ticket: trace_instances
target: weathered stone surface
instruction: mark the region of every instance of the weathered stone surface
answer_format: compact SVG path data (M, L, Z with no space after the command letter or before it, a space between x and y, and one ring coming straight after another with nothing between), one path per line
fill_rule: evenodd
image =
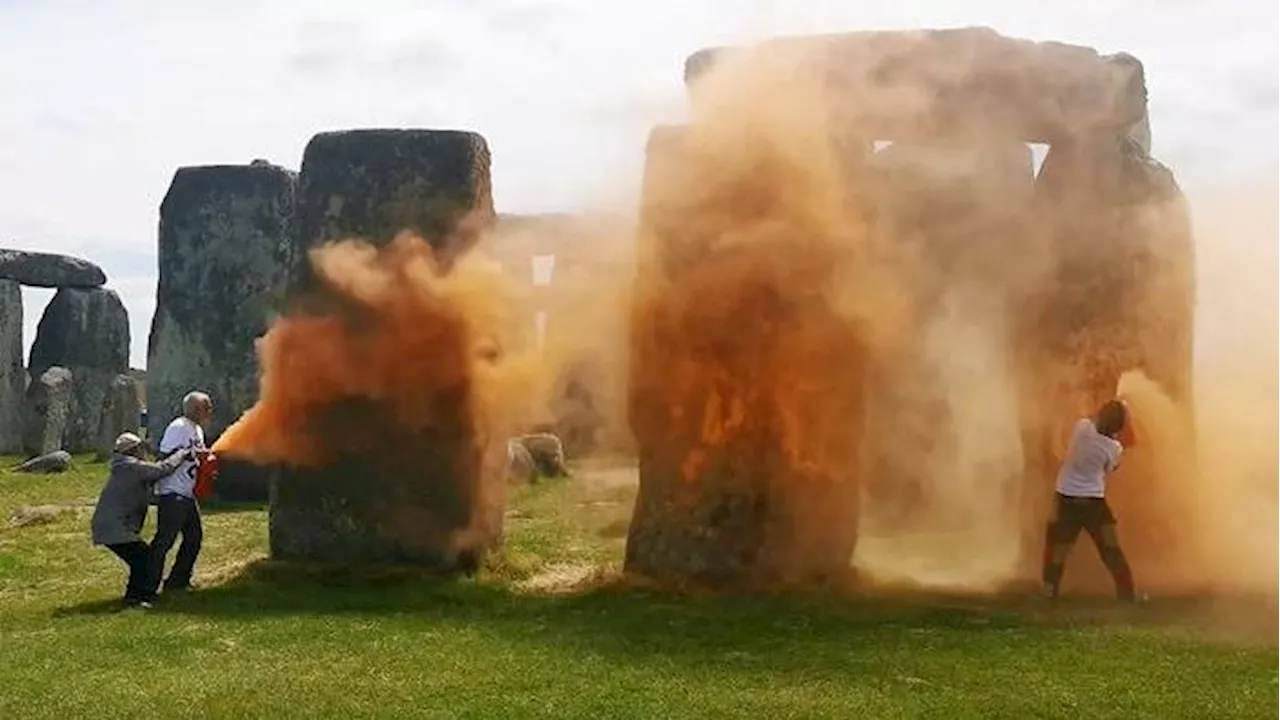
M15 468L15 472L49 474L64 472L70 468L72 457L67 451L59 450L29 459Z
M1104 56L1089 48L1054 42L1040 43L1005 37L988 28L974 27L943 30L862 32L777 38L749 47L707 48L686 59L685 78L698 105L701 79L710 77L710 69L740 63L749 77L752 63L780 63L794 72L823 78L834 111L844 124L861 126L875 139L928 138L973 131L1032 142L1054 142L1088 129L1107 128L1141 138L1147 115L1147 98L1142 64L1127 53Z
M73 378L69 370L59 367L50 367L35 378L26 389L23 410L24 419L22 444L23 452L29 456L45 455L62 449L71 405Z
M319 423L344 427L342 436L348 443L333 462L321 468L283 468L272 477L269 528L271 557L342 563L369 562L410 562L446 572L475 570L482 554L501 541L502 507L487 507L484 483L505 479L505 447L478 448L462 413L455 413L459 424L418 430L398 426L374 401L355 401L332 407ZM358 438L352 435L355 427L365 428Z
M97 449L99 424L108 389L118 374L127 372L130 336L127 312L114 290L101 288L89 289L64 288L59 290L44 311L31 350L28 371L33 379L52 366L65 367L74 376L70 405L62 448L74 453L93 451Z
M23 305L20 285L14 280L0 280L0 453L16 453L20 451L22 438L22 410L26 379L23 358Z
M105 272L95 264L83 259L57 254L9 249L0 249L0 279L9 279L24 285L51 288L73 287L78 288L95 288L104 285L106 281Z
M475 243L480 233L494 221L489 169L490 155L486 141L480 134L458 131L416 130L359 130L318 134L311 139L304 152L298 191L299 242L294 255L295 288L307 289L313 280L306 252L325 243L357 236L382 246L404 230L414 231L434 247L443 264Z
M788 218L742 217L713 210L741 203L741 198L775 193L774 179L753 173L734 174L711 159L688 154L682 131L667 127L651 136L642 210L642 234L650 244L642 258L633 314L629 418L640 450L640 487L628 535L625 570L657 578L735 584L822 581L848 573L857 534L862 390L866 353L857 334L812 288L827 286L842 257L839 245L790 225ZM716 242L730 232L752 236L755 242L733 245ZM715 187L717 192L695 196L696 187ZM689 175L685 163L696 163L698 172Z
M222 454L218 460L218 474L213 486L213 495L217 500L248 503L266 503L269 499L270 487L274 473L278 472L277 468L257 464L233 456Z
M254 341L264 333L284 294L294 238L296 174L283 168L255 161L255 165L186 167L178 170L160 208L159 273L156 308L149 336L147 379L149 435L157 438L180 409L181 398L192 389L206 391L214 398L215 412L207 433L210 443L257 400L258 370Z
M474 419L473 391L468 382L434 399L433 425L409 428L398 423L383 399L345 398L317 413L311 428L319 444L332 450L333 460L319 468L285 468L273 476L270 503L270 544L272 557L334 562L409 561L445 571L474 570L483 552L502 541L501 489L505 473L505 444L479 439ZM326 312L343 311L343 300L317 284L305 259L305 251L329 241L357 236L383 246L407 228L427 239L445 264L475 241L478 230L493 220L488 148L482 136L463 132L373 130L319 134L306 147L299 182L298 207L300 232L291 295L302 302L317 300ZM438 352L470 353L470 348L444 342ZM474 361L458 357L458 367Z
M106 396L99 425L98 437L97 458L103 460L111 457L115 440L123 431L137 434L139 430L141 408L136 381L131 374L125 373L116 376L109 387Z

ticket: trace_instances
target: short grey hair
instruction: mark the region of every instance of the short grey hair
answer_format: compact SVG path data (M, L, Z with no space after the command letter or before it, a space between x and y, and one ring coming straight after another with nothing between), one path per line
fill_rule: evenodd
M184 416L189 416L196 410L197 406L211 404L211 399L208 394L200 391L193 391L188 393L183 397L182 404L182 411Z

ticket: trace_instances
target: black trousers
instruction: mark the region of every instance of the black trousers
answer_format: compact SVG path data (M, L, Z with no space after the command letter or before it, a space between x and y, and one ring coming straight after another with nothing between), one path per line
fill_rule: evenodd
M149 587L150 569L150 559L151 555L149 546L143 541L124 542L105 546L126 563L129 569L129 574L124 596L125 600L143 601L149 600L153 597Z
M1104 564L1111 574L1115 583L1118 597L1131 602L1135 596L1133 576L1125 555L1119 543L1115 517L1104 498L1069 497L1059 494L1056 498L1055 516L1047 528L1043 572L1043 580L1048 591L1056 596L1062 579L1065 561L1082 529L1090 536Z
M157 530L151 544L150 575L149 589L153 594L159 590L168 554L180 534L181 542L174 563L164 583L165 590L180 589L189 587L194 566L202 544L202 525L199 507L195 500L174 494L163 494L157 500Z

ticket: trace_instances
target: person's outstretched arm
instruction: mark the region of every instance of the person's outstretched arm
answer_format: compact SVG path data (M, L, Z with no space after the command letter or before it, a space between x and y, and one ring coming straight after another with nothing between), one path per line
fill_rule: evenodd
M142 482L148 485L152 485L177 470L179 466L189 459L193 453L189 448L180 448L160 462L156 463L139 460L132 465L137 476Z

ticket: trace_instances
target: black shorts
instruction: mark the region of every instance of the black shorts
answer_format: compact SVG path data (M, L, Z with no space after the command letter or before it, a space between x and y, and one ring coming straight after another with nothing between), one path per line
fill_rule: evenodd
M1093 534L1105 525L1114 525L1116 520L1104 498L1082 497L1072 497L1056 494L1056 509L1053 527L1055 539L1062 541L1070 541L1083 529Z

